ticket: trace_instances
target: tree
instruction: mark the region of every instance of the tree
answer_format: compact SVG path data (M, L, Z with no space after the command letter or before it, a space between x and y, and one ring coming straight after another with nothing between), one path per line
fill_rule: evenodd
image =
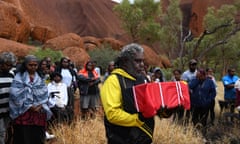
M203 27L204 25L204 32L198 37L192 39L191 31L184 33L182 23L183 16L179 4L179 0L169 0L169 4L167 8L163 13L161 3L156 3L152 0L137 0L131 5L128 0L125 0L115 8L123 22L123 26L127 32L129 32L132 37L134 42L142 42L149 45L150 44L159 43L159 51L164 52L176 67L181 69L185 69L187 65L186 64L190 59L194 58L198 59L203 67L209 66L210 67L215 67L223 73L232 63L236 63L240 53L238 49L240 38L238 33L240 29L240 25L238 21L235 20L240 7L240 0L237 0L231 4L227 5L223 5L218 9L212 7L208 8L208 11L204 18Z
M225 73L227 68L231 66L237 67L236 65L234 66L233 64L237 64L236 62L238 59L239 49L238 51L238 46L240 38L238 33L240 29L240 25L238 21L236 21L236 16L239 9L239 0L238 0L232 5L223 5L218 9L217 9L213 7L208 8L208 13L205 15L204 20L204 29L205 29L201 36L197 38L195 38L195 42L192 47L192 56L200 60L201 61L211 60L216 61L219 63L219 70L221 71L222 75ZM218 61L221 60L221 63Z
M154 0L137 0L132 4L127 0L123 0L120 4L115 6L114 10L117 12L119 16L122 21L122 25L124 29L128 32L131 37L133 42L142 42L148 40L152 42L158 40L160 31L160 26L159 22L156 22L157 17L161 11L160 7L159 2L154 2Z

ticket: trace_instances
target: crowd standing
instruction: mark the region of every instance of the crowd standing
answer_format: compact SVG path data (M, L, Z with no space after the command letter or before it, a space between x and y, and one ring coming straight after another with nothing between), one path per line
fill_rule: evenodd
M103 78L101 78L101 66L97 66L96 61L90 60L80 69L76 69L74 62L67 57L62 57L59 61L53 62L50 56L39 59L33 55L27 55L21 62L17 62L17 59L13 53L9 52L0 53L0 144L4 144L6 129L9 125L13 126L14 131L12 140L14 144L39 144L43 144L49 136L55 137L47 132L49 124L70 124L74 118L74 101L77 89L79 90L81 119L85 121L91 119L95 119L99 107L102 106L104 111L104 124L106 132L106 136L109 144L132 144L136 143L141 144L151 144L154 130L154 117L146 118L136 109L133 97L132 87L139 84L164 82L168 81L162 69L158 67L153 67L149 72L148 67L144 62L144 50L140 45L133 43L123 47L118 56L114 61L110 61ZM215 101L217 86L212 68L198 68L198 61L192 58L188 64L188 69L182 72L179 68L172 71L172 77L170 81L184 81L188 84L191 104L191 110L185 111L181 106L174 110L172 121L191 122L195 125L200 125L205 128L208 124L208 118L210 115L210 124L214 125L215 121ZM233 113L236 106L240 111L240 79L235 73L235 68L229 68L226 75L222 77L222 81L224 88L224 100L232 104L231 110ZM161 113L157 113L159 117L162 118ZM101 82L101 88L98 87ZM170 111L169 115L173 114Z

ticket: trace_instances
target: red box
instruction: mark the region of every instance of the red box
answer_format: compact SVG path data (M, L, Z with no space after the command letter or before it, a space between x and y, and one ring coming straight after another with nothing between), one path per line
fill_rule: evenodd
M159 82L142 84L134 86L133 89L135 104L136 108L138 112L142 112L143 116L147 118L156 115L157 111L161 108L170 108L168 109L179 107L177 106L182 106L186 109L190 109L190 102L189 89L187 83L183 81L179 81L177 82Z

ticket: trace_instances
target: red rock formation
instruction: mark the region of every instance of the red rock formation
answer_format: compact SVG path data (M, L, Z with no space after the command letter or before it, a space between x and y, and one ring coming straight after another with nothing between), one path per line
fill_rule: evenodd
M69 47L67 48L62 51L64 55L65 56L69 57L75 64L78 68L81 67L83 67L86 62L90 59L90 57L87 52L83 49L78 47Z
M125 31L121 28L121 24L119 19L112 10L116 3L111 2L111 0L37 0L2 0L0 3L0 37L3 38L25 43L27 42L30 36L35 40L37 40L43 43L46 42L44 46L58 50L63 50L69 47L74 47L85 48L85 50L90 50L100 46L105 42L110 44L115 49L120 49L123 45L119 40L123 41L125 43L129 43L131 39L128 39ZM234 0L204 0L200 1L196 0L181 0L180 5L184 15L183 23L187 30L189 22L194 35L198 35L203 31L202 22L208 6L213 6L218 7L226 3L232 3ZM79 35L82 37L64 35L68 33L74 33ZM163 4L166 8L169 3L169 0L163 0ZM150 57L148 61L156 64L149 53Z
M110 37L106 38L104 38L99 41L104 45L106 44L110 45L112 49L117 50L121 50L122 46L123 48L124 43L123 42Z
M9 3L2 1L0 1L0 37L3 38L16 41L19 42L26 43L28 40L30 33L30 29L31 31L30 25L22 12L13 5Z
M86 51L93 50L93 49L101 47L101 44L99 39L95 37L89 36L84 36L86 37L82 37L84 44L84 48Z
M101 38L106 37L114 37L114 39L117 35L120 39L123 33L125 33L120 26L120 21L118 17L114 14L113 10L112 10L115 4L109 0L90 0L92 1L86 0L4 0L13 4L20 9L21 9L28 19L33 27L43 27L43 28L47 27L51 30L58 35L61 35L65 33L75 33L81 36L92 36ZM36 36L37 39L41 36ZM43 37L39 40L44 39Z
M27 55L32 51L36 50L36 48L31 46L19 43L11 40L7 40L2 38L0 38L0 45L1 43L0 53L7 51L10 51L14 53L18 58L18 59L22 59L23 58Z
M43 43L45 43L47 40L57 37L57 35L51 28L45 27L36 26L32 28L30 35L33 40L37 40Z
M84 46L83 40L82 39L79 35L72 33L68 33L63 35L62 35L55 38L51 39L47 41L46 42L43 47L44 48L50 48L54 50L63 50L69 47L76 47L83 48Z
M150 66L157 66L162 68L163 66L162 62L160 58L149 46L143 45L142 46L144 49L144 53L145 63Z

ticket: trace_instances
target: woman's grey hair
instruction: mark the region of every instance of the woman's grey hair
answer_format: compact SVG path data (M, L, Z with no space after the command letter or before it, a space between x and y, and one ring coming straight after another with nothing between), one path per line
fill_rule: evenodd
M0 62L1 64L5 63L9 62L7 63L15 64L16 62L16 56L11 52L4 52L0 54Z
M18 72L19 71L22 75L27 69L27 64L31 61L37 61L35 62L39 63L39 61L37 57L33 55L29 55L25 56L24 60L19 68Z
M24 64L28 64L30 61L34 61L39 62L38 58L34 55L27 55L26 57L25 55Z

